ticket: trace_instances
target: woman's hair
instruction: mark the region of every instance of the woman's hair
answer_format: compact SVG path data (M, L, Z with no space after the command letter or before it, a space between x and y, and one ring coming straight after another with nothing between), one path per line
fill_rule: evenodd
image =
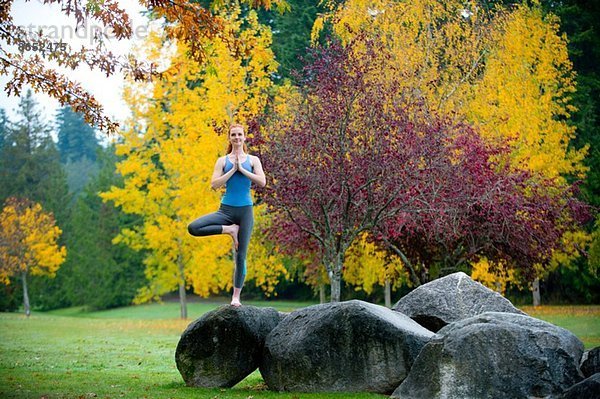
M236 123L232 123L229 128L228 134L228 138L230 133L233 128L241 128L244 132L244 136L245 134L245 130L243 126L243 125ZM226 154L229 154L232 150L232 146L230 142L229 141ZM244 152L248 153L248 147L247 149L246 143L244 143L243 148Z

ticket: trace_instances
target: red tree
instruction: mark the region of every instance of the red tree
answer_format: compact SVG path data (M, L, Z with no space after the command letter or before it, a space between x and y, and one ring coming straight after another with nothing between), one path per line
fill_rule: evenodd
M503 261L529 275L535 263L542 263L548 260L553 250L560 246L560 239L566 229L574 227L586 217L586 210L582 203L573 197L573 187L556 187L552 181L523 171L513 170L505 163L498 163L494 160L506 159L508 148L493 149L485 145L477 133L471 129L465 127L446 148L439 159L425 161L437 165L427 168L427 177L413 181L413 195L423 208L416 212L402 212L378 225L376 237L389 249L401 257L414 285L429 281L429 269L435 264L441 267L442 274L454 271L484 255L493 262Z
M549 190L550 182L502 166L490 160L501 158L503 150L488 148L471 127L427 114L416 104L409 104L394 80L371 79L381 61L385 62L385 52L370 42L364 43L361 38L345 47L335 44L312 51L312 59L299 76L302 94L289 115L272 115L266 125L270 135L257 134L264 162L272 178L263 198L273 212L275 219L270 232L289 252L318 249L330 280L332 301L340 301L340 287L346 251L361 232L370 231L403 258L415 285L423 281L412 263L429 265L442 259L454 267L479 255L485 255L493 259L507 259L524 268L545 257L558 241L570 199L570 191ZM365 47L360 58L350 56Z
M457 127L444 120L434 120L414 111L415 106L409 111L397 84L392 80L384 82L370 78L377 72L377 63L383 60L381 49L377 49L371 42L365 43L360 40L343 48L335 43L323 48L316 49L312 55L313 61L304 68L300 79L303 90L300 103L292 105L292 115L272 118L268 131L277 132L267 138L263 137L262 156L272 178L264 198L275 212L272 232L279 242L292 249L318 247L330 279L332 301L339 301L343 265L346 251L361 232L371 230L400 211L409 212L427 211L417 199L414 182L427 176L429 168L438 167L424 162L429 159L443 159L442 153L448 155L449 147L445 144L456 136ZM369 48L360 58L350 56L359 48Z

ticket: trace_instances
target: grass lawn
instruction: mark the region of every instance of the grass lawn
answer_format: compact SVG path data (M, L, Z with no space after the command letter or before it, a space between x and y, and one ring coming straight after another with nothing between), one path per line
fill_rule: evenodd
M165 302L160 304L155 303L114 309L102 311L88 312L81 308L68 308L45 312L47 314L76 317L110 319L139 319L143 320L158 319L174 319L179 317L180 313L180 306L178 302ZM201 300L188 303L188 319L194 320L203 314L221 305L229 304L230 298L214 298L216 299ZM244 301L244 304L248 305L272 307L283 312L289 312L299 308L309 306L316 303L310 302L272 301Z
M582 340L585 345L586 349L591 349L600 345L600 306L546 306L534 307L530 306L520 308L526 313L533 317L541 319L569 330Z
M259 372L255 372L232 389L207 389L186 387L175 366L174 353L180 335L190 321L225 302L220 301L193 303L189 304L190 320L178 320L179 308L177 303L145 305L100 312L85 312L81 309L68 309L44 313L35 313L28 319L20 314L0 313L0 398L199 398L220 399L235 398L244 399L277 398L295 399L304 398L386 398L382 395L358 393L323 394L279 393L267 391ZM582 307L549 307L523 309L529 314L549 321L571 330L583 340L588 348L598 345L600 340L600 306ZM287 302L259 302L247 304L273 306L285 312L310 304Z

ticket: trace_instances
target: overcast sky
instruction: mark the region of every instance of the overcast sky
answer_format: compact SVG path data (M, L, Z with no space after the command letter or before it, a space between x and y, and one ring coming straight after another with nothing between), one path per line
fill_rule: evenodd
M57 4L42 4L40 0L34 0L26 2L22 0L14 0L12 11L15 24L23 27L27 30L36 31L41 27L49 35L52 41L63 41L78 49L81 45L89 46L94 30L105 29L99 22L93 21L83 28L75 32L75 19L64 15ZM128 115L128 110L121 98L123 76L117 73L108 78L98 71L91 71L85 65L74 71L68 70L68 76L81 83L83 87L89 90L104 107L107 115L117 120L122 120ZM136 0L118 0L119 4L128 12L133 24L134 38L129 41L119 41L112 39L107 44L108 48L115 54L127 54L133 44L142 40L147 34L147 19L140 13L142 9ZM19 99L15 97L8 97L4 88L9 79L5 76L0 76L0 108L5 109L10 119L14 119ZM56 109L60 106L57 101L44 94L34 93L36 99L42 108L45 119L49 122L53 121Z

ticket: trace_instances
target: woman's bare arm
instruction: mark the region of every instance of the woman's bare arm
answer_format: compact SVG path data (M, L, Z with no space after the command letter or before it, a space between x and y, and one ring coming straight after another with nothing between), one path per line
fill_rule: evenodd
M229 179L237 170L237 164L234 164L232 168L226 173L223 172L225 160L225 157L221 157L216 161L211 182L211 188L214 190L224 186Z

